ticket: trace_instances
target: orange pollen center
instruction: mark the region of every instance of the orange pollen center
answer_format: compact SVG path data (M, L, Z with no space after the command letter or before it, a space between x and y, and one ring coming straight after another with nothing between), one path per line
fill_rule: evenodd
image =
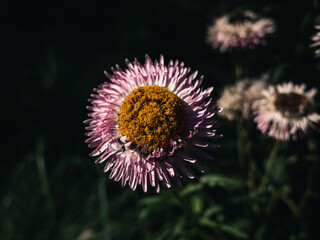
M186 121L186 116L184 108L183 108L181 99L164 87L156 86L145 86L143 87L139 87L130 93L125 99L122 104L119 115L119 125L121 134L127 137L127 142L131 141L142 147L147 145L149 153L150 152L158 148L166 149L170 143L170 139L176 140L178 135L183 131Z

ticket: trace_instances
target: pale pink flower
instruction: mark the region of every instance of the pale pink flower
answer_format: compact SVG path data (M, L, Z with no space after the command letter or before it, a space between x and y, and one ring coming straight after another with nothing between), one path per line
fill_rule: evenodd
M213 24L208 28L208 34L207 41L211 44L213 48L219 48L222 53L229 49L230 50L234 48L240 48L244 49L248 48L252 49L259 44L266 45L266 36L275 32L276 28L273 20L266 18L262 18L258 17L258 15L251 11L244 11L244 12L233 16L225 15L215 20Z
M310 128L315 128L316 124L320 122L320 115L315 110L315 105L314 97L318 91L314 88L308 91L305 90L306 86L304 84L300 85L295 85L291 82L271 86L262 92L263 96L260 100L256 100L252 105L253 111L256 116L254 120L257 124L257 126L263 133L275 138L283 140L287 140L291 139L296 140L299 135L305 135Z
M317 58L320 57L320 47L319 49L320 43L320 31L318 31L316 35L314 35L311 39L315 42L309 46L312 47L318 47L318 49L316 49L315 54L315 55ZM318 30L320 30L320 25L316 25L315 28Z
M196 178L196 173L192 170L193 166L200 171L204 171L198 160L203 159L212 159L212 154L207 151L213 150L218 146L207 139L216 139L216 121L212 118L219 110L210 96L213 87L203 90L200 86L204 76L196 80L197 72L190 74L190 68L184 67L184 63L170 61L168 66L164 66L164 58L160 55L160 61L154 62L146 55L145 65L141 65L136 59L132 64L126 59L127 68L123 70L117 65L112 74L104 72L111 82L105 82L98 87L90 100L92 106L88 106L90 119L86 120L89 139L85 142L95 149L90 156L100 156L95 163L106 162L104 172L111 170L109 178L117 181L121 180L123 187L127 182L131 189L135 190L138 185L142 185L143 190L147 191L149 183L159 193L162 180L168 188L172 187L172 178L181 187L182 173L191 178Z

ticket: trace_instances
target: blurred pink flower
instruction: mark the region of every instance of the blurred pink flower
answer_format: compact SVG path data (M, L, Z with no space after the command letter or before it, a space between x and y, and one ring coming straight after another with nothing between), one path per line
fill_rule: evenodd
M319 48L315 51L315 55L317 58L320 57L320 47L319 49L320 43L320 31L318 31L316 35L314 35L311 39L315 42L309 46L312 47L317 47ZM320 25L316 25L315 28L318 30L320 30Z
M197 159L212 159L212 155L206 150L213 150L218 146L206 140L219 138L216 134L216 121L212 118L219 110L210 97L213 87L203 90L200 86L204 77L196 78L197 72L189 74L191 68L184 67L184 63L170 61L168 66L164 66L164 58L160 55L160 61L154 62L146 55L145 65L141 65L135 58L133 64L126 60L127 69L123 70L116 64L116 70L112 68L113 74L105 73L112 83L106 82L95 89L96 94L92 94L89 119L83 122L89 125L87 134L90 138L86 141L90 147L96 149L89 155L94 156L100 155L96 163L106 162L104 170L106 172L111 169L110 177L117 181L121 180L123 187L128 182L131 189L135 190L138 185L142 185L143 190L147 191L149 183L159 193L161 181L165 183L168 188L172 188L171 177L175 180L177 184L181 187L182 174L186 174L190 179L197 176L192 170L193 166L200 171L204 171Z
M309 128L315 128L315 124L320 122L320 115L315 112L315 106L314 97L318 91L314 88L308 91L305 91L305 85L295 85L291 82L270 86L270 87L262 92L263 98L254 102L252 107L253 111L256 116L254 120L257 122L257 126L263 133L275 138L283 140L287 140L291 139L296 140L299 134L306 134Z
M257 16L254 12L250 11L244 11L244 12L233 16L225 15L215 20L213 24L208 28L208 34L207 41L211 44L213 48L219 48L221 52L235 48L242 48L244 49L248 48L252 49L259 44L266 45L265 36L274 32L275 32L276 28L273 20L266 18L261 18Z

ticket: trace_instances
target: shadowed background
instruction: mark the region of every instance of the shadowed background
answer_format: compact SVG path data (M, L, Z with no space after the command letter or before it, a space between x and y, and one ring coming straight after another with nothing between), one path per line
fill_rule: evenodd
M151 188L145 195L139 186L134 193L127 187L122 189L120 184L108 179L108 175L103 174L103 164L95 165L85 141L83 120L87 119L86 105L93 88L108 80L102 72L117 64L125 69L125 57L132 61L136 56L142 64L147 53L153 60L164 54L166 64L170 59L184 61L185 65L205 76L203 85L216 87L212 97L217 100L224 86L233 82L234 75L229 56L212 49L205 41L207 28L214 18L231 10L249 8L275 20L278 30L268 41L269 45L243 53L243 60L246 64L245 75L249 77L259 77L262 73L270 72L273 82L292 81L320 88L319 79L320 61L314 58L314 50L309 48L320 8L318 0L295 3L291 1L205 1L179 0L131 1L63 1L41 2L16 0L0 3L1 31L0 35L1 51L0 55L2 111L1 177L0 234L2 239L75 239L86 230L93 232L92 239L199 239L262 239L255 232L262 224L269 231L261 230L268 239L316 239L316 218L319 214L319 135L315 133L311 141L301 141L285 144L274 181L280 186L288 188L293 202L299 202L305 189L310 188L313 193L302 212L291 217L293 211L288 204L277 202L267 215L256 221L252 219L238 219L245 211L230 198L242 195L242 190L236 189L240 183L232 177L242 177L237 166L234 124L221 119L223 125L219 131L224 135L214 163L203 161L208 173L222 177L231 177L225 188L216 183L216 179L204 179L200 185L191 185L199 181L183 181L190 188L179 190L178 196L166 190L157 196ZM254 149L257 160L261 156L261 166L270 149L271 141L265 138L263 143ZM219 213L210 224L202 224L203 214L210 208ZM241 222L234 227L236 220Z

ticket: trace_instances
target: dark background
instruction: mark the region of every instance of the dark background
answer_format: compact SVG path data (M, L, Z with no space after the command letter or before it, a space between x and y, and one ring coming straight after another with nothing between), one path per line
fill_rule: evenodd
M133 192L127 187L123 190L119 183L115 183L102 173L103 166L94 166L94 159L88 157L90 151L85 143L83 120L87 119L86 105L93 88L107 80L102 72L117 64L125 69L125 57L132 61L136 56L142 64L146 53L154 60L163 54L167 63L170 59L184 61L185 65L205 76L204 85L216 87L212 98L217 99L225 85L233 82L233 68L229 54L213 50L205 41L207 29L214 18L235 9L252 9L276 21L277 31L268 41L269 45L242 53L242 60L246 66L244 76L259 77L262 73L270 72L273 82L291 81L320 88L319 79L320 61L314 58L314 49L309 49L310 37L315 34L314 26L319 16L319 1L242 1L238 0L214 1L171 0L137 1L14 1L0 2L0 26L1 114L2 118L1 145L1 183L0 234L2 239L76 239L84 229L94 229L96 239L161 239L160 233L180 223L175 217L190 218L178 207L167 207L165 203L173 200L170 192L166 190L155 196L153 189L145 195L140 188ZM316 239L316 220L319 215L319 207L316 203L319 199L319 178L311 179L315 194L304 213L296 219L288 221L286 229L278 234L283 239ZM303 141L286 145L285 154L294 148L294 156L304 157L309 151L309 145L314 144L311 163L303 161L289 169L287 186L297 190L292 193L294 201L300 198L308 172L319 159L319 137L315 133L311 144ZM235 125L225 122L220 131L226 136L221 142L222 147L217 153L217 163L207 164L208 173L237 174L237 168L232 161L236 151L232 142ZM213 202L222 204L233 194L221 189L202 189L203 196L210 197ZM233 235L225 235L219 230L206 230L202 238L238 239ZM224 204L224 210L230 214L223 217L226 222L243 213L237 209ZM279 219L289 219L289 212L280 204L272 213L279 213ZM190 239L193 233L184 238L185 230L177 235L171 234L172 239ZM147 200L155 208L150 216L145 212ZM277 222L272 214L261 221ZM268 224L269 231L276 231L272 224ZM257 227L250 228L252 238Z

